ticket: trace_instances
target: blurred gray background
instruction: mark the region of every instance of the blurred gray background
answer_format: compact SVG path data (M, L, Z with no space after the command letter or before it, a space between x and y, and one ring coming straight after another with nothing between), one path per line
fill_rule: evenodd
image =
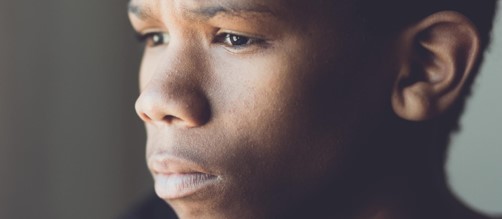
M132 107L137 94L137 73L141 52L127 21L126 10L126 0L87 0L83 1L53 0L38 1L28 0L0 0L0 219L45 218L49 219L112 218L146 194L151 188L151 180L144 161L144 130ZM455 137L447 166L454 191L469 205L488 214L502 213L502 73L502 21L500 17L495 29L494 41L462 123L464 129Z

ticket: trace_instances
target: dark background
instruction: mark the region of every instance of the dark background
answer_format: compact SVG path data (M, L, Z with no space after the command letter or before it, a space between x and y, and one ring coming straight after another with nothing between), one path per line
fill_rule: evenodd
M144 131L141 123L136 117L133 106L138 92L137 79L141 50L127 20L126 0L45 0L41 1L27 0L0 0L0 218L49 218L53 219L100 218L111 218L142 195L149 189L151 180L144 163Z
M35 218L65 219L112 218L143 196L151 189L151 180L144 161L144 147L145 137L142 124L136 117L133 106L138 92L137 79L141 50L128 23L126 11L126 0L0 0L0 219ZM465 128L455 139L448 166L454 190L469 204L488 213L502 213L502 145L500 138L502 131L502 40L502 23L498 22L493 46L475 90L475 95L462 122Z

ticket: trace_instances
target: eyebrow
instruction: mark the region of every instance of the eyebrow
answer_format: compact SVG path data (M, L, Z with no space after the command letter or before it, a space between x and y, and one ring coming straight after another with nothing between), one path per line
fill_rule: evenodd
M128 2L127 7L127 11L142 20L146 20L152 17L152 13L150 9L145 7L142 7L133 3L132 0Z
M189 13L194 14L198 16L206 18L206 19L214 17L219 14L226 14L237 15L243 13L251 13L266 14L275 16L274 12L268 8L263 6L245 6L241 7L237 6L226 7L219 5L215 6L204 7L197 9L193 10L189 10Z
M205 19L209 19L221 14L238 15L244 13L254 13L270 15L276 17L276 13L269 8L264 6L257 5L247 6L232 5L230 6L215 5L213 6L207 6L195 9L187 9L188 14L193 15L197 17L201 17ZM139 5L134 4L131 0L128 4L128 12L143 20L149 19L153 17L152 10L147 7L143 7Z

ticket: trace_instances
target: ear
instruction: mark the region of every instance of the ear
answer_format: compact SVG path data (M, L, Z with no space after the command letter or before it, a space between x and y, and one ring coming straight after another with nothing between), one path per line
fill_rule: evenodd
M459 96L466 80L473 70L478 58L480 50L480 37L476 27L462 14L450 11L444 11L430 15L419 22L407 28L399 35L397 40L398 70L391 101L394 112L403 119L414 121L423 121L439 115L448 110Z

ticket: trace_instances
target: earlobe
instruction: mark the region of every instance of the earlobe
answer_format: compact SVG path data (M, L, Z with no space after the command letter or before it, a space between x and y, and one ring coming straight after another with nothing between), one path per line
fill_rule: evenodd
M466 80L473 70L479 56L480 38L476 27L464 16L458 12L445 11L430 15L418 23L406 29L402 32L398 41L399 54L398 65L398 71L392 97L392 106L395 113L403 119L414 121L423 121L439 115L448 110L458 98Z

